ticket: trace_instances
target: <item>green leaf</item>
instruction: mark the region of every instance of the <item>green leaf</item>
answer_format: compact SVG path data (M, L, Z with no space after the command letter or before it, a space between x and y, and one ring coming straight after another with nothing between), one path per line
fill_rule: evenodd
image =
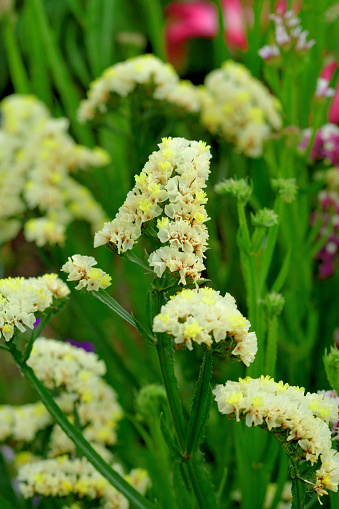
M105 304L129 324L136 328L138 328L136 324L135 320L132 315L125 310L119 303L104 290L100 290L96 292L92 292L92 295L98 299Z
M153 276L154 276L154 271L147 265L137 256L130 251L126 251L122 256L125 257L132 262L138 265L145 270L145 271Z
M208 416L211 400L211 392L210 381L212 373L212 362L213 360L212 353L207 350L205 350L196 386L189 422L186 443L186 453L188 457L193 453L197 446L207 418Z

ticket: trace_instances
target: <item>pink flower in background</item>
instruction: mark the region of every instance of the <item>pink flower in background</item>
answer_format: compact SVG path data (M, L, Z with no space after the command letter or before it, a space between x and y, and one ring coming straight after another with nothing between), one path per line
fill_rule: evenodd
M169 4L166 9L167 24L166 29L167 52L169 61L176 67L182 67L186 56L186 42L193 38L214 38L218 33L219 26L218 19L218 12L216 6L210 2L205 0L195 0L185 2L175 1ZM225 39L227 44L232 50L236 48L245 49L247 45L245 24L245 12L240 0L222 0L222 5L224 16Z
M338 81L336 88L333 99L330 106L329 111L329 115L328 117L330 122L334 124L339 124L339 83ZM332 60L323 68L321 74L321 78L328 80L330 82L334 73L338 66L338 63L334 60Z

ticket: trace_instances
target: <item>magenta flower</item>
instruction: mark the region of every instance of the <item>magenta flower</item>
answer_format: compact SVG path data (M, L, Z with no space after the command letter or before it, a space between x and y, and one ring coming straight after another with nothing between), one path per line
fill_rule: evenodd
M330 122L334 124L339 124L339 82L337 82L336 89L329 109L329 113L328 117ZM321 74L321 78L327 79L329 83L332 78L334 73L338 66L338 64L335 60L331 60L322 70Z
M187 2L174 1L167 6L166 11L167 22L166 31L167 51L169 61L177 67L181 67L185 61L186 53L186 42L193 38L214 38L218 33L218 12L216 6L207 0L194 0ZM245 49L247 45L245 25L245 12L240 0L222 0L222 6L224 14L224 20L225 36L226 42L231 49Z

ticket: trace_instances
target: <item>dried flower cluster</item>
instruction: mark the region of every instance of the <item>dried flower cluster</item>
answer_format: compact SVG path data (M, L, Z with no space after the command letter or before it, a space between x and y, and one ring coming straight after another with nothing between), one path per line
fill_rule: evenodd
M100 474L95 469L85 458L72 460L65 456L60 456L59 458L46 460L27 464L20 469L18 478L19 484L19 488L25 498L31 498L35 495L42 495L45 497L65 497L71 495L77 499L96 501L96 507L102 509L128 509L129 504L126 498L119 492ZM112 467L129 483L142 494L145 494L150 482L147 472L141 469L133 469L129 474L125 474L121 465L116 464Z
M41 313L55 304L57 300L66 297L70 292L66 284L58 278L56 274L47 274L37 278L8 278L0 280L0 339L3 335L6 341L10 340L16 332L23 332L28 328L32 329L37 318L36 313Z
M69 274L67 280L68 281L75 281L79 282L75 289L86 289L89 291L97 291L100 289L106 289L111 283L111 277L99 268L94 267L97 263L94 257L80 255L76 254L69 258L69 260L62 266L61 270Z
M71 174L77 170L107 164L109 155L100 148L91 149L77 144L68 134L68 120L64 118L53 119L45 105L33 96L12 95L3 100L0 105L2 118L0 132L0 244L16 236L23 223L26 239L42 246L47 243L60 244L64 243L66 226L75 219L86 220L94 231L104 219L105 214L88 189L76 181ZM26 211L34 211L39 216L26 221Z
M264 139L274 130L280 130L282 123L279 111L281 107L278 101L265 87L260 81L256 80L244 66L232 61L226 61L221 68L213 71L207 75L204 85L200 90L201 110L201 120L204 126L214 134L218 134L226 139L230 143L234 143L237 150L251 157L259 157L262 153Z
M262 376L258 379L252 379L248 377L237 382L229 381L224 385L218 385L213 391L220 413L234 415L238 422L242 417L248 426L261 426L273 433L282 433L287 431L286 443L297 443L300 449L298 455L313 465L320 457L321 465L317 472L313 488L319 496L328 494L328 490L337 491L339 479L339 455L331 447L331 433L329 427L329 422L338 418L338 404L332 399L328 398L322 394L305 393L303 388L291 386L282 382L276 383L272 378Z
M209 173L209 160L211 156L209 149L204 142L188 141L183 138L163 138L158 151L152 153L142 172L135 176L136 185L128 194L124 203L113 221L104 225L103 229L96 233L94 243L95 247L109 243L119 254L131 249L147 224L156 218L157 237L163 245L149 256L149 263L160 278L166 270L179 276L183 285L189 277L194 281L199 280L204 269L203 261L204 253L207 248L208 232L204 223L209 219L204 206L208 199L204 190Z
M279 62L282 52L293 51L297 53L306 53L315 43L314 39L307 41L308 31L302 29L299 19L291 9L285 12L277 12L274 14L270 14L270 19L274 21L275 27L275 44L271 45L267 45L260 49L258 53L265 61L273 59Z
M163 62L153 55L149 54L126 60L106 69L101 77L92 82L89 90L87 94L87 99L81 102L78 112L78 117L80 122L85 122L94 118L96 112L105 113L107 110L107 104L110 99L112 100L127 96L136 90L138 86L142 86L148 93L148 97L158 101L166 101L172 103L189 112L193 112L199 110L199 103L195 87L188 81L180 81L179 77L173 67L169 64Z
M228 293L223 297L217 292L207 287L202 289L194 290L184 289L162 306L161 311L154 319L153 332L165 332L174 337L174 342L178 345L184 345L191 351L193 347L192 342L199 344L204 344L210 347L218 343L233 339L237 345L231 350L232 355L239 356L246 366L253 362L257 349L257 338L254 332L248 332L250 325L249 321L237 310L235 299Z

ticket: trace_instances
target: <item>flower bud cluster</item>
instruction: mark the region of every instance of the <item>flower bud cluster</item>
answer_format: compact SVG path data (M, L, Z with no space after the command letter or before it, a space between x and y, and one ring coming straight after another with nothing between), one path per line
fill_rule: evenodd
M82 500L82 499L96 501L96 507L103 509L128 509L129 503L127 499L118 491L90 464L86 458L77 458L72 460L65 456L61 456L56 459L50 459L27 464L22 467L19 471L18 479L19 483L19 489L25 498L31 498L36 495L41 495L45 497L65 497L72 495L76 498ZM144 495L150 483L150 481L146 471L141 469L133 469L129 474L125 474L120 464L116 464L112 466L118 473L124 477L126 481L142 494Z
M175 345L185 345L189 350L193 350L193 344L204 344L210 348L219 343L234 340L235 346L230 353L235 356L239 356L243 363L248 366L253 362L257 349L257 338L254 332L248 332L250 325L249 321L243 316L237 308L235 300L228 292L223 298L219 292L207 287L200 289L192 290L186 288L173 297L161 308L161 312L154 318L153 332L164 332L174 337Z
M133 92L140 86L146 89L148 96L158 101L166 101L172 103L189 112L193 112L199 110L199 103L196 89L190 82L184 81L180 81L179 77L171 65L163 62L151 54L146 54L119 63L107 69L103 72L102 76L91 83L90 88L87 94L87 99L81 102L78 112L79 121L83 123L94 118L97 112L104 113L107 111L107 104L110 99L117 99L127 96Z
M270 14L270 19L274 21L275 25L275 44L265 46L258 51L260 57L267 61L271 60L278 61L280 60L282 52L293 51L297 53L306 53L315 43L314 39L307 41L308 31L302 29L299 19L292 10L284 12L278 12L274 14Z
M24 224L26 239L36 242L39 247L47 243L54 244L64 242L66 227L75 219L86 220L95 230L105 218L105 214L88 189L76 181L72 176L73 171L107 164L109 157L107 153L99 147L92 149L76 144L67 132L69 123L65 118L53 119L45 105L33 96L10 95L0 103L2 118L0 132L0 243L15 238L25 219L25 211L38 210L39 217L31 219Z
M252 188L245 179L235 179L231 178L220 182L215 186L215 191L219 194L226 194L228 193L233 195L236 199L245 204L250 200L252 193Z
M186 279L199 280L204 269L203 260L207 246L208 232L204 223L209 219L204 206L208 199L204 190L209 173L210 147L203 142L189 141L183 138L163 138L158 151L152 153L142 172L135 176L136 185L128 194L124 204L120 208L114 220L104 225L103 229L95 234L94 247L109 243L120 254L132 248L146 224L156 218L157 237L164 246L151 253L148 261L157 276L161 277L167 268L173 274L178 273L182 284L186 284Z
M260 426L273 433L282 433L287 430L286 444L295 444L299 446L298 456L314 464L320 459L321 464L315 475L314 489L318 495L328 494L328 490L337 491L339 479L339 455L331 447L331 433L328 424L334 419L338 419L338 406L336 402L321 394L305 393L303 388L290 386L282 382L276 383L272 378L262 376L258 379L252 379L248 377L237 382L229 381L224 385L218 385L213 392L220 412L229 415L234 415L238 422L242 417L248 426Z
M207 75L204 85L200 90L201 110L201 120L204 126L214 134L219 134L229 142L235 144L237 150L251 157L259 157L263 150L263 141L271 133L272 129L279 130L282 125L280 113L281 106L277 99L273 97L263 84L254 78L244 66L232 61L226 61L221 68L213 71Z
M36 313L42 313L48 308L54 305L56 300L66 297L70 292L66 284L58 278L56 274L45 274L44 276L26 279L21 277L13 278L0 279L0 339L3 335L6 341L10 340L16 332L24 332L28 328L32 329L36 320Z
M67 280L68 281L77 281L79 282L75 289L81 290L83 288L89 291L97 291L100 289L106 289L111 283L111 277L105 272L98 268L92 267L97 264L97 262L94 257L80 255L76 254L69 258L69 260L62 266L61 270L69 274Z

